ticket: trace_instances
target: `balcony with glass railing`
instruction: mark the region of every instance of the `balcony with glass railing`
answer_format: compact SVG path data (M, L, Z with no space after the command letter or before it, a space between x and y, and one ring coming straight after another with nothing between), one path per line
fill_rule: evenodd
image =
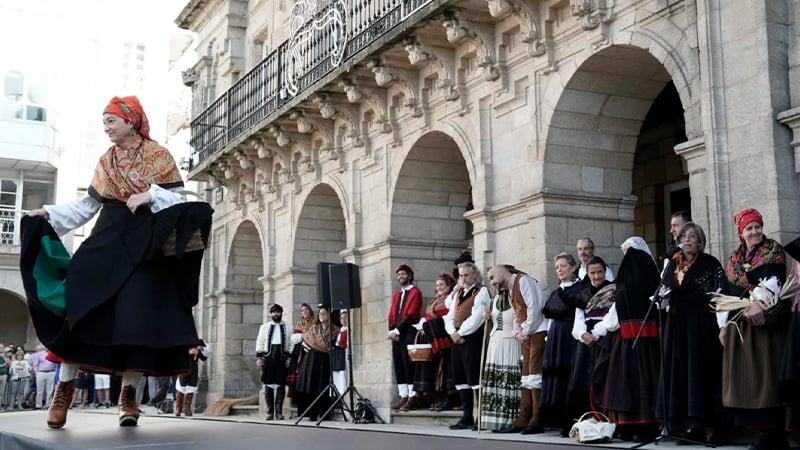
M194 176L226 149L253 132L255 127L269 122L303 100L325 83L331 80L365 57L371 46L377 41L387 42L422 20L448 0L322 0L317 2L317 11L312 14L293 14L292 38L283 43L240 79L213 103L192 120L190 144L193 152L189 162L190 177ZM306 2L296 2L295 7L302 6Z

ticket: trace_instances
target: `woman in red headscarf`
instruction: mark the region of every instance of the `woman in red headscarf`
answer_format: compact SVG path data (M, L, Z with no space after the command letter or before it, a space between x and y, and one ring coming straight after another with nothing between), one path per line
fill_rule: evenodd
M119 426L137 425L139 415L135 397L135 387L143 374L158 376L187 373L191 369L187 349L195 346L198 340L191 309L198 301L199 270L210 227L212 210L205 202L186 202L185 196L173 191L184 187L179 171L169 151L150 138L148 120L137 97L114 97L102 112L104 129L113 145L99 159L87 195L65 204L47 206L30 212L22 224L22 247L20 265L32 318L38 337L51 353L51 358L61 362L60 377L47 417L49 428L64 427L78 369L123 376L119 404ZM86 223L100 212L91 234L70 259L58 237Z
M444 328L443 318L449 310L446 301L455 283L452 277L445 273L441 273L434 284L435 296L427 305L424 316L417 324L413 325L419 338L415 340L420 344L431 344L433 358L429 361L416 361L412 362L414 374L414 395L399 409L403 411L413 410L423 407L423 396L434 397L439 401L432 404L431 409L441 408L452 409L447 403L447 369L452 341Z
M790 305L780 302L770 308L755 300L743 315L730 322L729 313L719 313L720 340L723 345L722 396L723 405L732 409L736 425L758 428L761 432L758 439L750 445L750 449L786 448L786 441L782 431L784 418L778 393L780 372L787 331ZM730 257L726 270L731 295L758 297L758 292L754 292L761 280L783 283L785 279L786 261L783 248L775 241L763 235L763 218L756 209L746 209L737 213L734 217L741 243Z

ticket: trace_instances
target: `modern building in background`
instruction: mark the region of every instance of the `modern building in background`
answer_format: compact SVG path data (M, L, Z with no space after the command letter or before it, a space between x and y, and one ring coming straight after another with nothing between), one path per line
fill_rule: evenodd
M577 239L589 235L597 245L596 253L616 265L621 259L620 244L633 233L644 237L657 255L665 250L670 213L687 208L709 236L707 251L724 260L738 243L732 216L739 208L756 207L765 215L765 233L785 243L800 234L800 154L794 134L800 125L800 1L688 0L368 0L295 1L190 0L175 21L181 27L198 33L197 61L185 76L193 91L191 179L207 183L207 197L217 211L203 279L204 332L216 346L209 386L211 399L251 395L260 385L253 363L255 335L270 303L283 304L288 321L298 318L300 302L317 303L315 266L319 262L350 262L360 266L362 307L353 312L354 377L359 390L386 412L395 392L385 320L393 289L395 267L409 263L424 294L432 297L436 275L450 271L461 250L470 247L480 268L507 262L534 275L547 288L555 283L550 261L557 252L574 251Z
M191 39L191 33L178 29L172 21L180 4L155 0L139 2L136 8L127 8L113 0L82 0L73 2L39 0L31 2L1 1L0 6L0 82L2 93L0 100L0 312L0 342L34 348L38 342L29 318L19 271L19 221L23 213L43 205L69 201L87 192L98 157L111 146L102 128L102 111L112 96L138 95L150 119L153 139L166 143L177 159L188 156L188 131L180 139L168 134L168 110L172 122L188 122L188 106L176 107L169 106L188 98L188 90L176 75L170 76L170 54L173 35ZM68 248L76 249L92 230L90 223L63 237ZM121 13L129 23L141 24L133 27L120 26ZM174 117L182 112L186 115L182 120Z

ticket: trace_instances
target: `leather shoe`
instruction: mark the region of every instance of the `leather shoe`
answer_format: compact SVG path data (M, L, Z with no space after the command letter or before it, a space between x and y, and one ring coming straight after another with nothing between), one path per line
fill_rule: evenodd
M421 406L420 401L418 396L412 396L414 397L409 397L407 402L401 407L400 406L399 411L407 411L419 409Z
M511 425L510 425L503 428L496 430L492 430L493 433L509 434L514 433L519 433L525 430L523 429L525 428Z
M69 406L72 400L75 388L76 380L66 382L60 381L54 390L54 395L48 410L47 421L47 427L55 429L61 428L65 425Z
M539 426L529 426L524 428L521 432L522 435L539 434L544 433L544 431L543 427Z
M461 430L472 429L473 426L475 426L474 422L466 423L462 420L459 420L456 424L449 426L449 429L454 430Z
M122 386L118 403L119 413L119 426L123 427L128 426L135 426L138 424L139 412L136 401L135 387L131 385Z
M408 397L401 397L400 399L391 405L391 409L394 410L398 410L404 406L408 400Z
M453 409L453 404L449 401L451 400L445 398L445 399L438 402L433 410L436 412L439 412Z

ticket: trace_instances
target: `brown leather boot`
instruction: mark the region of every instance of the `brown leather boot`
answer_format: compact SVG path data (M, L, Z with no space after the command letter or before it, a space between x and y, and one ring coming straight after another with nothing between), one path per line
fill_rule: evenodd
M416 396L409 397L407 402L403 406L399 408L399 411L407 411L419 409L421 405L420 395L414 395Z
M193 393L187 393L186 395L185 393L184 406L184 412L185 416L192 416L193 414L193 408L192 403L194 395Z
M545 432L540 422L540 405L541 389L530 389L532 403L531 401L531 417L526 427L522 432L522 434L539 434Z
M408 400L408 397L400 397L399 400L392 404L391 407L392 410L398 410L404 406Z
M518 428L521 432L526 427L531 419L532 410L532 402L531 389L523 388L521 390L521 395L520 404L517 416L511 425L515 428Z
M56 429L61 428L65 425L69 407L74 394L76 379L66 382L60 381L54 390L54 395L48 410L47 421L48 428Z
M135 387L131 385L122 386L118 402L119 412L119 426L136 426L138 423L139 415L138 406L136 402L136 396Z
M176 391L176 395L174 407L174 413L176 417L180 417L183 411L184 399L184 393L180 392L181 391Z

